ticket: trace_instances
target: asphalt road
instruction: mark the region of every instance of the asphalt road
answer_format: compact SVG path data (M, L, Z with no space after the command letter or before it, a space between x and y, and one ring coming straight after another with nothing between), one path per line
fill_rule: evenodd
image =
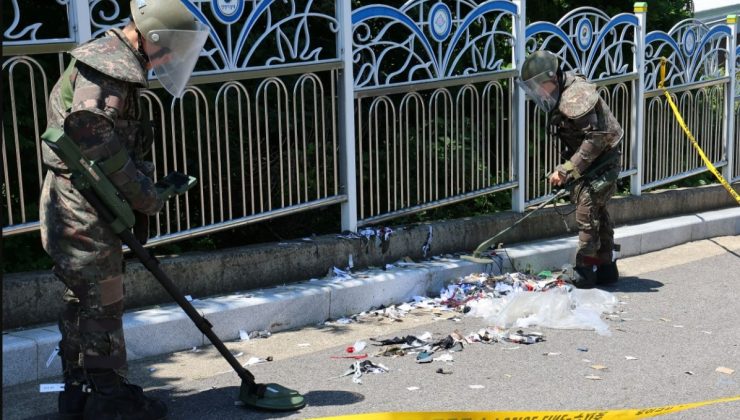
M396 411L515 411L646 408L722 398L740 395L740 292L740 237L725 237L691 243L645 255L620 260L621 280L615 287L605 289L615 294L620 301L618 314L608 319L611 335L603 336L591 331L539 329L546 341L529 345L506 343L466 345L463 351L452 353L454 361L417 364L414 356L369 358L390 368L388 373L362 375L362 384L353 383L351 376L339 377L353 362L330 357L345 354L344 349L358 340L420 334L430 332L439 339L456 330L464 335L487 326L482 318L463 317L455 321L449 313L438 316L430 312L415 311L398 322L385 318L357 324L308 327L246 342L226 343L243 363L251 357L274 357L274 361L248 367L261 382L275 382L300 390L309 402L306 408L294 413L264 413L234 405L240 381L211 346L130 363L130 379L169 403L170 419L301 419L348 414ZM55 394L40 394L36 383L3 388L3 419L54 418ZM740 401L705 406L661 417L667 419L740 419ZM736 371L730 374L715 371L719 366ZM440 367L451 374L435 373Z

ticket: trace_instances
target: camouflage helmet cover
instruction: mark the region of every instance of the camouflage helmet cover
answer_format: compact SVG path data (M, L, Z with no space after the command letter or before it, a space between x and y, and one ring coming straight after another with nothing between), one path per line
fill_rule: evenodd
M153 31L162 30L197 30L197 21L193 15L180 0L131 0L130 3L131 14L137 28L148 41L152 41L151 37Z
M555 55L547 51L536 51L525 59L521 69L520 75L519 84L528 96L545 112L549 112L556 108L560 94L560 89L557 76L557 72L559 67L559 60Z
M559 60L552 52L539 50L534 52L526 58L522 66L520 77L523 81L529 80L542 73L549 72L556 73L559 66Z

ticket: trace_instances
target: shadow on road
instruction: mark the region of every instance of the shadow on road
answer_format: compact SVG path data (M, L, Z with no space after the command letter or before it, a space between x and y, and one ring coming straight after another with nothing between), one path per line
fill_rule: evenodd
M305 394L304 396L309 406L337 406L354 404L362 401L366 398L361 393L333 390L322 390L318 391L311 391Z
M193 394L183 395L170 394L166 391L154 391L149 394L156 398L164 399L169 407L168 419L208 419L245 418L261 420L281 418L295 415L301 411L280 412L262 411L247 407L234 405L240 388L236 387L223 387L210 389ZM362 401L366 398L361 394L353 392L330 390L317 390L304 394L308 406L338 406L354 404Z
M615 285L604 287L604 290L611 292L638 293L645 293L658 292L658 289L665 285L661 282L654 280L636 277L621 277Z

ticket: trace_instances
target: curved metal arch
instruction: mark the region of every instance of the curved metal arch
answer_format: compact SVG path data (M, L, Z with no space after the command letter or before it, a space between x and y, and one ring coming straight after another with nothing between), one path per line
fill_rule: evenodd
M564 43L566 51L555 52L570 69L577 69L593 81L598 62L609 57L608 51L622 45L634 45L634 42L624 39L624 34L618 42L607 46L603 45L608 35L616 35L616 29L621 26L635 27L639 24L636 15L625 13L619 14L611 18L601 11L591 7L581 7L567 14L556 23L546 22L536 22L528 25L525 31L525 43L531 44L535 37L542 34L548 35L542 43L544 50L554 37ZM565 25L580 27L582 21L589 23L588 44L584 46L580 44L579 34L566 32ZM615 74L623 74L629 66L625 65L613 69ZM527 47L530 52L535 50L536 45L532 45ZM573 57L575 63L571 63L568 59L568 54ZM590 19L596 20L596 29ZM621 53L619 57L621 63ZM574 43L575 38L578 42Z
M383 5L371 5L369 6L364 6L356 10L352 14L352 23L353 27L371 18L386 18L393 19L410 30L421 42L430 60L434 65L435 72L439 78L442 71L432 46L428 39L418 27L415 22L404 13L392 7Z
M492 12L506 12L512 16L518 14L518 6L507 1L497 1L487 2L474 9L465 19L460 26L456 29L452 39L448 44L444 59L442 61L442 66L445 70L445 75L449 76L454 66L448 66L453 52L458 42L474 21L480 18L485 14ZM465 52L465 48L457 54L459 58ZM498 16L496 22L502 17ZM492 26L497 28L497 24ZM497 33L503 34L502 31ZM479 37L483 37L482 33Z
M646 64L651 65L652 69L647 70L646 89L656 89L658 84L659 60L662 51L666 48L671 50L668 55L669 61L669 66L666 77L666 85L695 83L702 65L706 66L708 60L718 60L718 53L727 49L720 46L720 40L731 35L730 29L724 25L719 25L711 28L694 19L687 19L676 24L668 33L661 31L652 31L646 35ZM701 37L692 47L688 54L686 50L682 45L684 34L689 31L700 33ZM711 66L718 70L718 62ZM676 36L682 39L677 41Z

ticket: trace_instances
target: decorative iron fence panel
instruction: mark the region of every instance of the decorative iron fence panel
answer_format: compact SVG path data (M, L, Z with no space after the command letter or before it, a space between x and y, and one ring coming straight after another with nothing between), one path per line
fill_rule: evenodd
M212 30L183 99L172 99L150 74L150 85L141 95L142 109L159 130L151 152L157 179L176 169L199 177L198 187L170 202L152 226L152 245L334 204L342 205L342 228L347 230L498 191L513 191L512 208L519 210L543 200L551 191L544 177L560 160L557 142L545 130L547 117L522 100L522 93L515 83L520 62L535 49L547 49L560 57L564 70L577 70L599 86L599 92L624 127L622 178L630 175L632 194L707 170L677 125L657 87L660 57L668 58L667 85L707 155L732 181L740 180L740 53L734 21L707 27L691 19L677 24L669 33L645 32L645 8L611 17L590 7L573 10L556 23L534 22L525 28L526 0L410 0L398 7L367 2L353 10L347 1L283 0L187 0L186 5ZM63 52L128 22L128 0L57 0L45 2L4 1L3 96L1 198L4 236L38 230L38 198L44 173L38 139L45 126L48 93L69 60Z
M359 224L368 224L516 186L513 158L511 98L513 93L513 21L518 9L515 4L503 1L481 2L462 0L444 2L416 0L397 8L381 5L368 5L353 11L353 47L356 105L355 109L358 168L357 174Z
M669 32L653 31L646 35L645 66L645 84L646 92L644 144L645 148L642 187L646 189L666 184L707 170L706 166L693 149L687 135L681 129L660 88L661 64L665 58L665 85L700 146L714 166L721 167L727 164L726 145L724 126L727 118L727 91L730 79L727 69L721 65L720 57L729 54L727 42L732 33L727 25L718 25L711 28L696 20L687 20L676 25Z

